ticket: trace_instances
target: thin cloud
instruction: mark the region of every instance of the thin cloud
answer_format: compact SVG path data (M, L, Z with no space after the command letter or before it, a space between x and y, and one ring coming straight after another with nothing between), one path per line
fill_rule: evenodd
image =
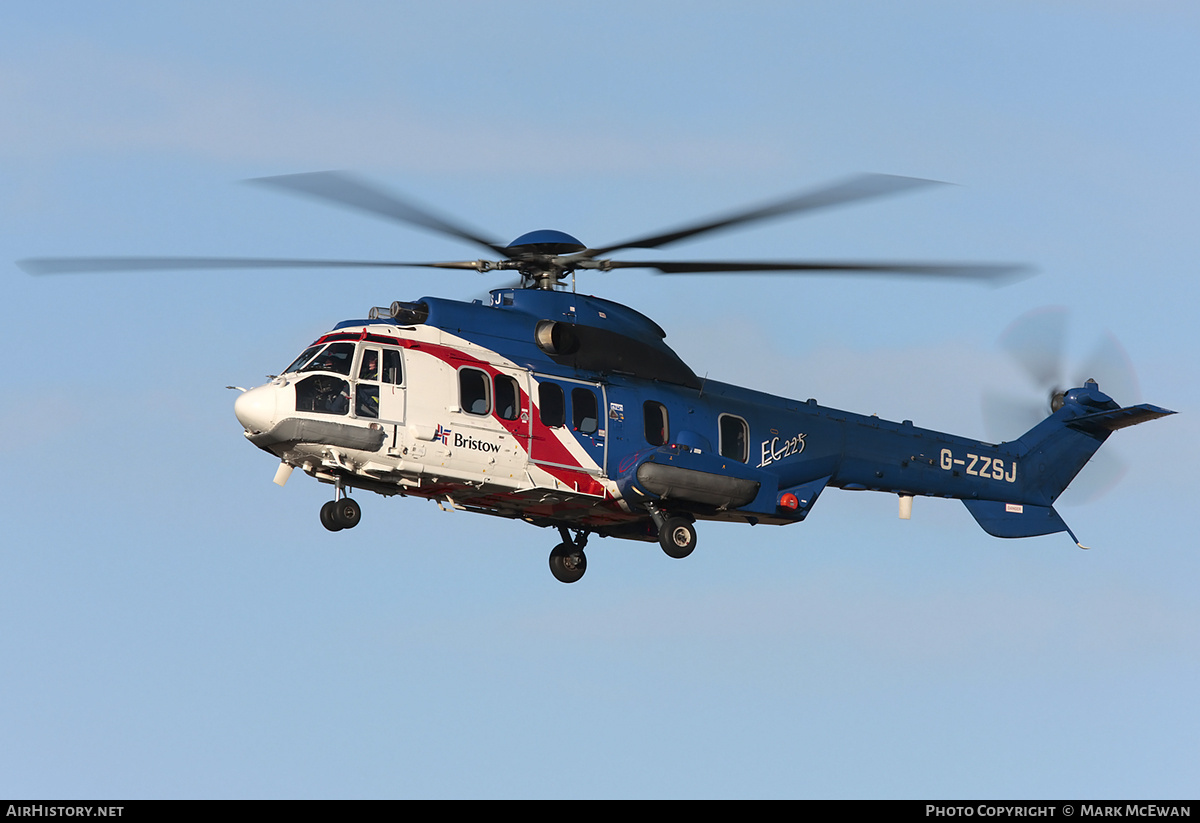
M607 173L657 169L710 169L715 165L766 168L779 160L771 149L723 140L656 132L645 126L631 131L613 120L602 120L571 129L545 129L538 122L516 117L497 127L486 113L471 112L452 116L430 112L403 95L362 97L331 102L265 81L207 73L111 54L91 46L43 52L35 61L44 69L29 73L30 57L0 62L0 105L7 114L0 128L0 154L16 160L43 159L61 154L146 152L181 153L208 160L294 165L299 167L348 166L444 173L450 171Z

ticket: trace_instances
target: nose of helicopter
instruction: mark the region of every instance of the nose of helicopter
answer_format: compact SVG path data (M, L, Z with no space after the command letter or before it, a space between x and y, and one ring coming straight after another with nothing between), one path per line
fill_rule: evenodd
M275 386L268 384L245 391L238 396L234 404L234 413L247 432L257 433L269 430L276 420L276 412L278 392Z

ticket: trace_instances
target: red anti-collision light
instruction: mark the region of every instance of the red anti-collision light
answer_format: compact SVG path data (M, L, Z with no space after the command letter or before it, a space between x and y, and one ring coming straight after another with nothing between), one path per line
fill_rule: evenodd
M792 509L797 509L799 505L799 500L793 493L786 493L780 497L779 505L782 507Z

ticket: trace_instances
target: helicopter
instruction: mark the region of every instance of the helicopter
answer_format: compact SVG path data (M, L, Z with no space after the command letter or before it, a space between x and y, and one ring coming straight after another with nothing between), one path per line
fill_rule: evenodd
M697 523L709 520L782 526L804 521L826 488L896 494L901 518L909 519L914 496L960 499L985 532L1003 539L1065 533L1086 549L1053 507L1058 497L1113 431L1175 413L1149 403L1123 407L1090 379L1078 387L1053 390L1047 416L1014 441L991 443L778 396L700 377L666 343L664 329L634 308L575 291L576 272L640 268L667 274L762 272L876 273L995 281L1020 269L1013 265L895 262L628 260L609 256L630 249L656 249L718 230L910 191L937 181L865 174L780 200L606 246L590 247L565 232L542 228L505 244L343 172L320 172L259 178L254 183L421 227L488 250L489 259L423 262L194 257L39 258L19 262L28 273L192 269L420 267L516 273L521 280L472 302L430 296L369 309L366 317L338 322L264 385L240 390L233 409L248 441L280 461L273 481L282 486L296 468L334 489L318 520L331 533L355 528L363 514L351 491L430 499L441 507L520 520L557 531L559 541L548 554L551 573L559 582L576 583L586 572L588 539L593 536L656 542L672 559L689 557L697 545Z

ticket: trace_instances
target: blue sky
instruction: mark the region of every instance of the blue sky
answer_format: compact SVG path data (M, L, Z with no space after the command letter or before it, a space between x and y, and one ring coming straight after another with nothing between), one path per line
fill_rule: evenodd
M0 11L0 259L117 253L456 260L477 253L448 239L240 183L249 177L348 168L506 240L534 228L559 228L597 246L869 170L957 184L676 246L670 256L1018 261L1036 265L1038 276L1002 288L859 278L671 278L621 271L579 285L651 315L698 374L982 438L981 395L1032 392L996 347L1012 320L1043 305L1067 307L1073 363L1105 332L1118 338L1137 367L1142 398L1182 413L1113 436L1128 473L1111 493L1059 509L1090 552L1061 535L1007 542L986 536L958 502L920 499L904 523L891 496L828 492L806 523L781 529L704 525L693 557L673 562L650 544L594 541L585 580L561 586L545 566L555 535L521 524L441 511L427 502L363 496L363 525L332 536L317 521L328 488L297 474L283 490L270 483L276 463L243 440L226 386L258 384L336 322L399 298L480 296L496 283L480 275L428 271L86 275L34 279L10 264L1 308L11 388L1 397L5 592L0 607L0 795L49 797L1195 797L1200 769L1200 616L1193 517L1200 424L1195 335L1199 118L1194 107L1200 15L1188 3L867 3L517 3L8 3Z

